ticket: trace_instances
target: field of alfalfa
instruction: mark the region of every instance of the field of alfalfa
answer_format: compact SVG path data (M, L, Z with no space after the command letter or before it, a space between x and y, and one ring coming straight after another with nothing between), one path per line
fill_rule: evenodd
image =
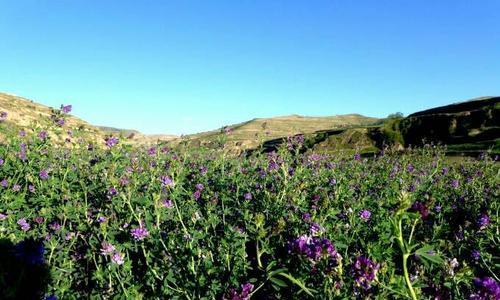
M444 157L441 148L430 146L402 153L383 153L371 158L299 154L300 138L293 139L277 152L235 158L220 151L197 149L174 150L160 145L144 149L127 145L117 137L110 137L103 143L82 138L76 129L67 128L64 119L71 107L66 106L54 112L50 125L39 125L12 135L0 147L0 299L465 299L500 299L499 165L495 157L484 156L452 163ZM8 120L8 115L0 114L0 122Z

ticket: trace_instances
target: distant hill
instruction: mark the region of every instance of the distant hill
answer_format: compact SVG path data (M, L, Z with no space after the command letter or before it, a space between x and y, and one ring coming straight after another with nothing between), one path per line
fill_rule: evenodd
M379 121L377 118L366 117L358 114L350 114L348 115L342 115L322 117L309 117L296 115L284 116L269 118L257 118L241 123L228 126L226 128L187 136L183 137L183 142L189 145L199 145L210 146L217 143L221 138L225 138L226 147L239 151L247 150L257 148L263 143L270 140L278 139L298 134L308 134L323 130L327 130L345 128L356 126L363 126L373 124ZM226 131L230 132L228 135Z
M421 145L425 142L443 143L449 146L450 151L463 152L474 152L485 149L492 149L496 151L500 150L500 97L482 97L463 102L434 108L415 113L402 120L398 126L402 137L406 145Z
M346 152L350 153L357 152L367 154L375 153L386 147L399 149L412 146L420 146L426 143L442 144L447 146L447 152L451 155L476 155L482 152L487 151L493 154L500 154L500 97L482 97L467 101L434 108L414 113L405 118L401 117L383 119L374 123L327 130L321 130L306 134L306 151L327 153ZM271 151L277 149L286 139L279 137L265 141L262 145L263 151Z

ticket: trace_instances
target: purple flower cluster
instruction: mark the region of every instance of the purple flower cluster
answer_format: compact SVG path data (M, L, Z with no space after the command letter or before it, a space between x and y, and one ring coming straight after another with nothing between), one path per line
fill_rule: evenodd
M54 223L49 224L49 228L54 231L59 231L61 229L61 225L57 222L52 222Z
M352 271L357 287L362 288L365 292L371 288L371 283L376 279L377 273L380 268L380 265L375 263L368 258L364 256L358 256L356 261L352 267Z
M8 115L8 113L4 111L3 111L1 112L0 113L0 122L3 121L5 121L7 119Z
M106 256L107 255L111 255L111 261L116 264L121 266L124 262L124 256L121 252L116 251L114 246L108 242L105 241L101 243L101 254Z
M289 245L289 252L305 256L310 259L314 261L318 261L323 258L326 258L336 263L334 264L339 264L342 258L340 254L336 250L332 242L325 238L306 236L308 235L303 235L292 241Z
M22 218L18 220L17 223L21 228L23 231L27 231L31 228L29 223L27 222L25 218Z
M371 217L371 212L369 210L365 209L364 209L360 211L360 218L366 221L368 221Z
M110 148L114 147L115 146L119 143L119 139L117 137L111 136L112 137L107 137L105 140L105 144Z
M114 252L111 257L112 262L118 265L122 265L124 262L124 256L123 254L118 252Z
M417 201L411 206L410 211L417 212L420 214L422 219L426 219L429 215L429 210L425 204L419 201Z
M38 135L38 136L41 140L45 140L48 136L48 135L47 131L41 131Z
M493 300L500 299L500 284L494 279L490 277L486 277L482 278L478 278L474 279L474 286L478 289L477 293L470 295L469 299L474 300Z
M235 289L230 289L228 293L228 294L223 297L224 300L248 300L250 299L250 295L254 288L254 285L250 283L246 283L246 284L241 285L241 292L239 292Z
M478 219L477 224L480 230L483 230L487 228L490 223L490 219L488 215L486 214L482 214Z
M49 175L47 170L41 170L39 173L39 175L40 179L45 180L47 180L49 177Z
M116 188L114 187L110 187L108 190L108 197L110 197L110 198L115 196L118 195L118 192Z
M162 206L166 208L172 208L173 206L173 202L169 199L164 199L162 202Z
M20 145L20 149L18 155L19 159L23 160L21 161L26 161L27 159L27 145L25 143L21 143Z
M167 175L163 176L160 177L160 181L162 185L162 186L166 187L167 186L173 186L174 184L173 185L173 180Z
M63 113L67 114L71 112L72 110L72 105L61 105L61 108L60 108Z
M134 239L139 241L142 240L148 236L149 236L149 233L147 229L141 226L141 227L134 228L130 230L131 234L132 235Z

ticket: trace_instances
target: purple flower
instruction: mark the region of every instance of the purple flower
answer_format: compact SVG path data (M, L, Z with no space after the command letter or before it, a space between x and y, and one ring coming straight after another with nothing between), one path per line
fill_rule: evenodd
M410 173L412 173L414 170L414 166L411 164L410 163L407 167L407 171Z
M1 186L5 188L8 186L8 182L7 179L2 179L4 180L0 181L0 186Z
M313 234L313 236L318 234L319 233L323 232L325 230L317 223L312 223L310 226L310 232L312 236Z
M171 178L169 176L165 175L160 177L160 181L163 186L173 186L173 182Z
M74 238L76 235L74 232L70 232L65 236L65 240L68 241Z
M1 167L4 163L4 161L1 157L0 159L0 165Z
M194 199L197 200L201 197L201 193L200 190L196 190L193 194Z
M166 208L172 208L173 206L173 202L171 200L167 199L166 199L162 201L162 206Z
M40 216L36 216L38 217L35 217L34 221L39 224L40 224L44 222L44 218Z
M452 188L457 189L459 186L459 181L457 179L453 179L450 184Z
M124 262L124 256L123 254L118 252L114 252L111 258L112 262L118 265L122 265Z
M360 218L366 221L370 219L371 217L371 212L369 210L363 209L362 211L361 209L359 216L360 214Z
M31 193L34 193L36 190L34 186L33 185L29 185L28 188Z
M61 127L64 126L66 122L63 118L58 118L60 119L56 119L55 123L57 123L55 124Z
M201 175L207 175L205 174L209 171L208 170L206 166L202 166L201 165L200 170Z
M485 277L483 278L477 278L473 280L474 286L478 289L477 293L471 295L469 299L477 300L500 299L500 284L494 279L490 277Z
M0 221L5 220L7 217L7 215L2 213L0 213Z
M49 177L49 175L47 170L41 170L39 173L39 175L40 179L45 180L47 180Z
M106 255L112 254L115 250L115 247L111 244L105 241L101 243L101 254Z
M371 288L371 283L376 280L377 273L381 265L375 263L368 258L364 256L358 256L356 261L352 267L352 271L355 281L357 288L362 288L365 292Z
M29 224L26 220L25 218L22 218L18 220L17 223L21 228L23 231L27 231L31 228Z
M45 140L48 136L48 135L47 131L41 131L38 135L38 136L41 140Z
M410 211L419 212L419 215L420 213L422 219L426 219L428 217L429 213L429 211L427 207L424 203L417 201L411 206Z
M479 251L477 250L473 250L471 254L471 257L475 260L477 261L478 260L481 258L481 255Z
M244 199L247 200L252 200L253 198L252 194L249 192L248 192L244 194Z
M153 147L148 150L148 155L151 156L156 156L157 152L156 148Z
M108 195L109 197L113 197L117 195L118 193L118 192L115 187L110 187L108 190Z
M49 224L49 228L54 231L59 231L61 229L61 225L57 222L52 222L54 223Z
M111 137L106 138L105 141L106 147L107 145L110 149L111 148L115 146L119 143L119 139L116 137L111 136Z
M20 191L21 187L21 186L17 184L14 184L13 188L12 186L12 190L16 192Z
M129 184L130 182L129 178L125 176L124 176L120 178L120 185L125 186Z
M490 219L488 215L486 214L482 214L479 218L477 222L478 225L480 230L484 230L490 223Z
M97 218L97 222L100 223L102 223L106 221L106 218L104 216L100 216Z
M357 154L354 154L354 160L359 161L361 159L361 155L359 153L355 153Z
M61 105L61 111L66 114L70 113L72 110L72 105Z
M141 227L134 228L130 230L131 234L132 235L134 239L139 241L142 240L148 236L149 236L149 233L147 229L141 226Z
M200 183L196 184L195 188L200 191L202 191L204 189L204 185Z
M303 235L292 241L289 245L289 251L306 257L313 261L318 261L323 258L329 261L330 265L337 266L342 259L340 255L335 249L333 243L329 240L324 238L316 237L312 237L305 235Z
M1 111L0 114L0 121L5 121L7 119L8 113L4 111Z
M303 212L302 218L305 222L309 222L311 220L311 216L310 213L306 213L308 212L304 213Z
M25 137L26 135L26 131L24 130L20 130L19 133L19 137Z
M235 288L229 290L227 294L223 296L223 300L248 300L250 299L250 295L254 288L254 285L250 283L246 283L246 284L241 285L241 290L240 294Z

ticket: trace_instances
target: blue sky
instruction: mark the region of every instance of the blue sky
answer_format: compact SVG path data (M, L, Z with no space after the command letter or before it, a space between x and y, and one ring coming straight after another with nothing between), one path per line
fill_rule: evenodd
M205 1L88 1L72 0L60 1L2 1L0 12L0 91L17 94L51 106L67 103L74 104L74 114L94 124L138 129L146 133L193 133L247 120L251 118L293 114L310 115L328 115L354 113L380 117L399 110L406 114L422 109L480 96L500 94L500 1L383 1L333 1L251 0Z

